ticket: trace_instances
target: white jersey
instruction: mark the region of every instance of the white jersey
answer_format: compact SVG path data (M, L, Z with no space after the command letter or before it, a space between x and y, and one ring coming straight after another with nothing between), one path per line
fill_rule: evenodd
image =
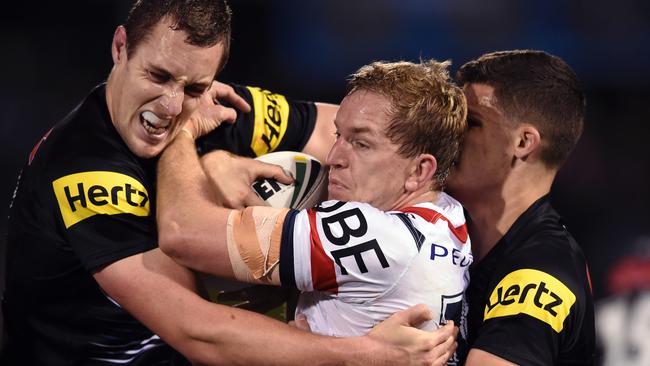
M436 203L423 203L397 211L384 212L364 203L352 202L327 201L313 209L289 212L283 226L280 266L281 285L296 288L303 291L296 311L305 315L313 332L335 336L365 335L374 325L398 311L419 303L427 304L435 316L424 328L430 329L450 319L459 322L461 316L463 293L469 282L468 268L472 261L470 241L468 237L462 207L456 200L444 193L439 193Z

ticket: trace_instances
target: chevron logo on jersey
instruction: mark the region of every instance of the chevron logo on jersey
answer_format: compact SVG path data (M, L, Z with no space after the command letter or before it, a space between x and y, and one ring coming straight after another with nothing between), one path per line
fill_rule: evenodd
M77 173L65 176L52 182L55 194L66 229L85 219L98 214L114 215L119 214L132 214L138 216L148 216L150 211L148 192L140 182L132 177L121 173L105 171L88 171L90 172Z
M500 317L515 315L523 313L538 319L548 324L558 333L562 331L564 322L576 300L576 296L569 288L556 278L542 271L531 269L520 269L512 272L505 276L494 289L488 300L484 314L484 320Z

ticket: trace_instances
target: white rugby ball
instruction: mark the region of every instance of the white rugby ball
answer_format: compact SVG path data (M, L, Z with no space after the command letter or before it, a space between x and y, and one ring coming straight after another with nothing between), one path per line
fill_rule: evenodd
M263 179L255 181L251 186L257 195L272 207L279 208L283 207L297 209L301 209L313 207L326 198L327 190L327 169L316 158L303 153L288 151L268 153L256 158L257 160L281 166L286 172L292 175L295 180L293 184L286 185L271 179Z

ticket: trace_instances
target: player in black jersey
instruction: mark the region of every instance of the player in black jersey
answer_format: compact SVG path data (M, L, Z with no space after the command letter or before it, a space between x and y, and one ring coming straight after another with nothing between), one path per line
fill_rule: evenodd
M113 67L106 84L95 88L79 106L48 132L33 150L20 178L12 204L8 231L7 284L2 303L8 332L3 365L105 365L112 364L153 365L198 363L205 364L264 364L273 363L302 364L314 361L340 363L351 359L386 364L421 364L439 350L426 344L446 335L422 333L402 326L424 315L416 310L398 314L367 337L340 339L313 336L257 314L209 303L196 295L194 274L163 255L157 247L155 216L155 158L175 136L186 118L192 118L215 124L236 118L235 110L214 104L213 99L223 97L238 108L247 109L245 101L226 86L212 81L226 59L230 36L230 12L224 1L176 1L149 0L136 2L125 25L117 28L112 43ZM255 107L269 112L269 103L277 106L279 119L268 119L259 109L201 143L208 149L227 136L236 140L229 146L237 153L260 153L277 148L300 149L319 149L319 122L314 122L314 105L289 102L282 104L278 95L251 88L241 93ZM305 124L289 129L285 126L292 121L291 113ZM392 346L390 340L397 342L408 334L409 346ZM245 118L253 118L253 127L245 122Z
M470 217L468 225L473 244L475 262L470 271L469 304L469 335L470 349L466 365L589 365L593 363L595 337L593 301L588 271L583 253L550 204L548 194L557 171L577 141L582 131L585 99L576 76L567 64L557 57L538 51L507 51L487 54L462 66L458 73L458 81L463 84L468 103L468 130L457 169L449 178L448 191L464 205Z

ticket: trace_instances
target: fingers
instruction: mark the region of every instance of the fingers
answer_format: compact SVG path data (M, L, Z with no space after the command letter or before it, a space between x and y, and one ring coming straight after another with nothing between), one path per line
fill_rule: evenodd
M289 185L290 184L294 183L295 179L294 178L291 174L292 173L288 172L280 167L279 172L273 175L273 179L281 183Z
M269 204L259 197L256 193L251 190L250 190L249 194L246 195L243 200L243 205L244 207L255 206L269 206Z
M448 337L445 342L436 346L433 351L435 355L439 355L435 360L433 364L436 365L446 365L448 360L452 357L457 348L457 343L453 337Z
M237 109L246 112L250 112L251 108L249 104L240 96L236 93L232 87L226 84L216 81L214 81L212 85L213 98L216 100L224 100L226 101Z
M439 333L441 336L446 338L451 336L455 339L457 335L458 331L458 327L455 327L453 320L449 320L444 326L440 328Z
M288 324L302 330L306 331L311 332L311 330L309 324L305 315L299 313L298 315L297 313L294 320L289 322Z
M237 120L237 111L233 108L227 107L220 105L215 105L212 111L212 119L220 122L215 124L218 126L222 122L227 122L231 123Z
M282 167L278 165L263 162L255 160L252 160L255 164L254 170L252 171L253 175L251 178L255 180L262 178L269 178L274 179L279 182L285 184L291 184L294 182L294 178L282 169Z
M431 312L427 306L423 304L418 304L407 309L399 312L392 316L398 316L402 318L401 323L409 326L416 327L424 322L432 319L432 315Z
M446 365L447 360L453 355L457 347L456 339L458 331L458 327L455 327L453 321L448 321L444 326L434 331L436 338L434 342L435 345L431 351L435 360L433 364L436 365Z

